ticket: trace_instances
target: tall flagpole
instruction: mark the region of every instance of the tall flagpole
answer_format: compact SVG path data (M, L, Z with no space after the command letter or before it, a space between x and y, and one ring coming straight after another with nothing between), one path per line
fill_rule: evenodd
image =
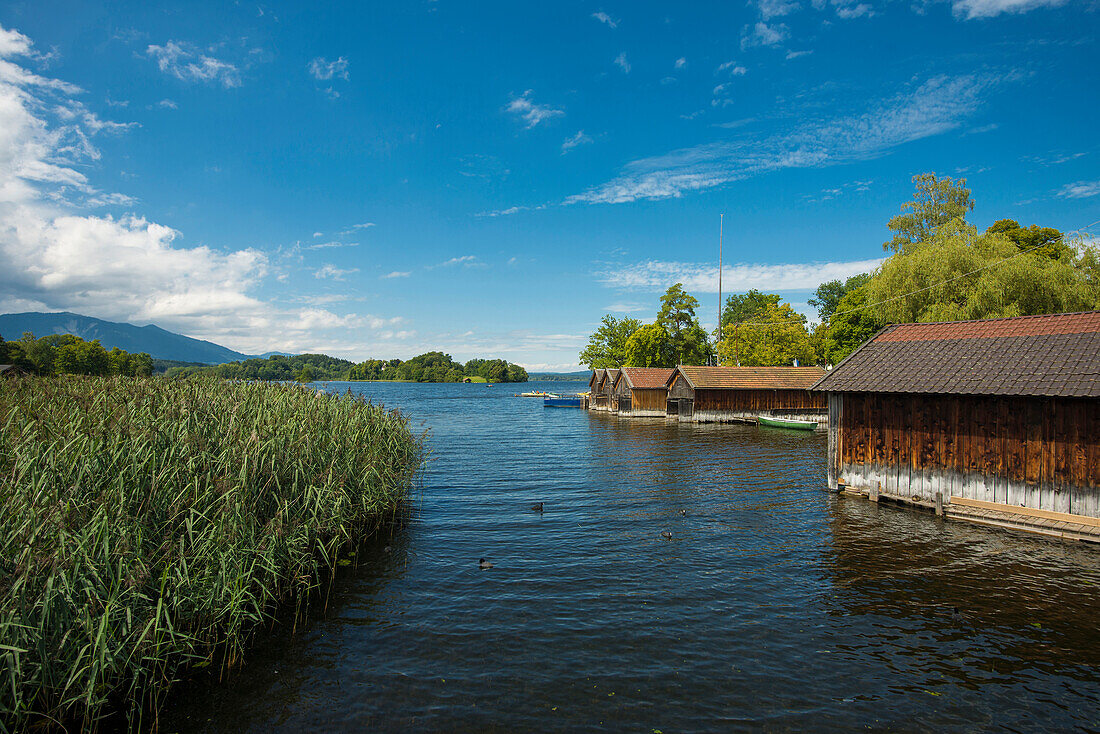
M718 296L718 343L721 344L722 340L722 242L723 234L724 214L720 214L720 231L719 254L719 273Z

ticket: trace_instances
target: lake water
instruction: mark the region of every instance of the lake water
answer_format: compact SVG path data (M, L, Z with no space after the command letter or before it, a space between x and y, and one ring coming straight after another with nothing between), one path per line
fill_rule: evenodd
M583 390L582 384L468 385L329 383L328 389L356 391L411 415L416 428L430 429L431 459L424 472L414 520L395 535L370 542L358 568L340 576L327 606L302 628L263 636L244 667L222 683L199 682L182 688L161 719L164 731L418 731L617 730L648 732L853 729L1042 731L1100 727L1100 550L942 520L824 492L825 435L738 425L693 425L542 407L541 400L512 397L522 389ZM481 556L496 567L479 570Z

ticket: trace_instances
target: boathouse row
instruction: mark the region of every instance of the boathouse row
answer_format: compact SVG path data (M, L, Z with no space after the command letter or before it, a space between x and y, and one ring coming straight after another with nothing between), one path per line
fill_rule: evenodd
M615 369L606 369L604 370L594 370L594 374L590 381L590 386L595 384L590 395L590 408L594 410L610 410L611 394L614 382L621 370Z
M1013 512L1038 511L1100 517L1100 311L975 321L893 325L876 334L813 386L827 394L829 415L827 466L829 486L837 488L839 482L853 487L934 501L938 492L943 502L994 509L1012 506Z
M670 368L653 368L623 367L620 372L612 388L611 397L611 410L622 415L646 417L664 417L666 413L667 382L675 370Z
M826 396L808 391L826 372L820 367L724 367L678 366L667 380L666 414L681 421L714 422L736 421L755 418L761 414L818 417L823 421L826 410Z

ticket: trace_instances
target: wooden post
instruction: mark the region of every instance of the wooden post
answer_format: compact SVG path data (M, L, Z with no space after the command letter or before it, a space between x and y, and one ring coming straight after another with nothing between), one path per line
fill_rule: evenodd
M935 510L935 514L938 516L944 516L943 501L943 492L937 491L934 496Z
M879 494L881 490L881 482L876 482L869 490L869 499L873 502L878 502L879 498Z

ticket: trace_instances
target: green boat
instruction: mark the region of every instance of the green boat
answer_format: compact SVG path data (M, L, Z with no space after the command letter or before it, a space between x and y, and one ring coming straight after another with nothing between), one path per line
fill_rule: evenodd
M801 430L815 430L817 426L817 422L792 419L782 419L759 416L757 420L759 425L782 428Z

